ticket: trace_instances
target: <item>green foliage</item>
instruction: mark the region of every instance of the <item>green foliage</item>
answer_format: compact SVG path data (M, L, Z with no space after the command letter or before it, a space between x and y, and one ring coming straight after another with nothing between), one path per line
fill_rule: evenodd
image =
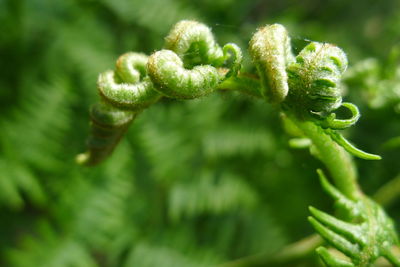
M111 156L98 167L88 168L76 166L74 157L83 147L88 132L89 106L97 101L96 84L98 74L113 68L118 56L128 51L142 51L149 55L163 46L163 38L174 24L182 19L199 20L211 27L217 44L235 42L243 51L243 72L254 72L250 57L246 52L247 44L256 28L269 23L282 23L290 30L294 55L302 50L306 39L334 42L349 54L349 68L344 75L343 91L351 102L356 103L363 115L355 127L347 128L342 135L369 151L378 151L384 159L376 162L357 161L362 188L370 195L400 172L397 162L398 145L386 150L380 146L400 132L398 121L397 59L386 55L398 37L398 2L344 1L307 1L297 5L291 1L214 1L156 0L144 1L106 0L94 1L0 0L0 19L3 29L0 39L0 66L2 73L0 80L0 188L1 221L0 265L14 267L47 266L51 267L82 266L212 266L257 254L257 263L244 266L322 266L318 259L305 252L298 260L288 262L285 257L278 259L279 264L269 264L270 259L286 251L285 246L313 232L306 219L309 204L328 211L331 201L324 196L315 180L315 170L321 164L302 150L293 151L287 144L288 139L282 132L276 109L261 100L256 76L230 77L220 82L216 94L190 101L177 101L164 98L139 114ZM391 194L382 188L388 214L397 222L399 218L396 187L393 182ZM376 67L359 75L352 74L366 58L372 58ZM229 67L233 70L234 49L226 48L227 61L217 67L225 74ZM333 121L353 117L346 108L339 108ZM316 148L300 131L300 136L317 156ZM197 64L199 60L186 53L186 58ZM370 104L371 99L380 99L378 105ZM105 134L103 126L95 130ZM107 136L115 142L113 134ZM349 218L334 215L342 220Z
M393 222L385 213L381 206L380 206L365 196L359 197L357 201L353 201L345 196L338 190L329 183L321 170L319 171L322 187L333 198L339 208L357 223L347 222L338 219L314 208L310 206L310 211L314 217L309 217L309 220L319 234L330 244L352 259L353 264L346 264L349 266L368 266L380 256L386 256L394 265L399 266L400 262L391 252L391 247L399 243ZM318 252L324 261L329 266L337 266L339 265L333 257L323 248L319 248Z
M351 103L343 103L352 113L352 118L344 120L336 119L335 110L342 105L342 99L339 85L343 73L347 67L347 57L341 49L329 44L310 43L299 54L294 61L287 32L283 26L275 24L259 29L250 42L251 55L257 66L257 71L261 78L259 84L253 83L261 92L259 96L277 102L283 102L281 107L287 114L286 120L290 120L306 138L310 139L313 154L326 164L340 190L330 185L321 172L322 185L329 194L334 197L341 209L346 212L350 221L362 221L361 225L357 226L343 221L311 207L310 210L314 217L309 217L309 221L320 235L330 244L349 257L355 266L368 266L382 255L397 266L400 262L390 250L398 243L397 235L392 222L386 215L381 206L363 195L357 184L357 177L354 165L351 159L343 149L352 154L365 159L381 159L380 156L366 153L352 146L336 129L344 129L355 124L360 116L357 106ZM155 90L167 97L182 99L190 99L200 97L217 89L223 75L214 66L222 65L227 58L221 48L216 44L209 27L194 21L181 21L176 24L166 38L166 49L153 53L149 58L135 53L125 54L118 60L116 77L122 81L122 85L108 86L109 80L114 80L114 73L99 74L100 95L115 108L133 107L136 112L149 106L148 97L141 97ZM172 191L171 218L176 222L184 211L190 215L207 210L221 212L233 202L235 206L240 206L241 196L245 191L246 185L232 187L221 178L214 183L212 173L199 176L200 184L194 184L195 190L188 187L182 189L178 187ZM93 117L105 125L115 123L117 128L109 127L118 134L117 141L122 137L119 133L120 113L111 110L103 109L104 115ZM109 149L92 142L87 143L90 150L87 161L78 156L78 163L96 162L90 158L105 158L103 154L110 154ZM317 251L328 266L354 266L347 262L333 257L325 248L321 247ZM240 79L237 72L240 68L241 60L241 50L231 43L234 60L233 84ZM149 73L150 79L144 84L133 84L131 89L127 89L128 83L139 83L139 70L145 75ZM109 135L93 132L90 140L108 141ZM233 188L242 187L238 194ZM92 129L100 128L94 123ZM115 146L118 142L109 142ZM126 116L122 113L123 122ZM222 198L215 197L220 193Z

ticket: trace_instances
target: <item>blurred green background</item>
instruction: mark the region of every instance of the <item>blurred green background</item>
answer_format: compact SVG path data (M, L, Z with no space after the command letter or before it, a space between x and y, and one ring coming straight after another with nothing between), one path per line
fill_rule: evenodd
M398 59L400 38L400 2L393 0L284 1L186 0L0 0L0 266L31 267L78 267L99 266L170 267L211 266L258 253L265 255L259 266L272 266L267 260L287 245L314 232L306 220L309 204L332 212L332 202L320 189L315 170L322 165L305 150L293 150L288 145L289 138L281 124L278 111L265 102L236 94L220 93L192 101L163 100L145 111L136 120L112 157L98 167L88 168L76 166L74 156L85 149L85 140L89 131L89 106L98 101L96 86L97 74L112 67L119 55L128 51L140 51L149 54L162 48L164 38L172 26L181 19L196 19L210 26L220 44L235 42L245 51L245 71L253 71L246 48L248 41L257 28L268 23L282 23L288 28L297 51L309 40L335 43L348 53L350 67L346 81L346 100L357 104L363 114L359 123L344 134L365 151L382 154L384 160L377 162L356 161L359 168L360 182L365 192L372 195L385 183L400 173L398 140L387 141L400 135L400 72ZM321 266L315 256L287 266ZM386 209L398 223L400 203L395 201Z

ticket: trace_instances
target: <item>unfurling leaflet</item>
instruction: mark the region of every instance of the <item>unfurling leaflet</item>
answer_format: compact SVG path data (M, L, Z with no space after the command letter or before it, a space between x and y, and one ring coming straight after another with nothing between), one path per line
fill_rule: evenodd
M336 130L342 130L354 125L358 120L360 118L360 114L359 110L357 106L351 103L341 103L341 107L345 107L346 108L351 112L352 116L348 119L338 119L336 118L336 114L332 112L328 116L323 119L319 121L322 127L324 128L328 128Z
M203 24L193 21L182 21L177 23L166 38L165 49L154 53L150 57L148 63L148 69L149 75L157 91L167 97L182 99L193 99L213 92L222 81L231 76L236 76L241 66L242 56L240 48L236 45L231 43L227 44L222 48L217 44L211 31L208 27Z
M115 71L107 71L99 75L98 80L98 90L101 97L102 101L92 107L90 112L91 124L91 132L87 142L88 151L77 156L77 163L84 165L95 165L101 162L111 154L135 117L144 109L159 99L160 95L154 88L152 83L147 75L146 65L148 57L144 54L131 52L120 56L117 62Z
M150 58L148 65L150 76L157 89L163 94L169 97L185 99L192 99L212 92L224 77L223 73L220 73L215 67L208 65L204 65L196 66L192 69L184 69L182 60L173 52L169 50L162 50L153 54Z
M336 109L340 106L342 101L340 83L342 74L347 69L347 58L344 52L339 48L331 44L312 42L305 47L296 57L296 62L290 64L287 69L289 78L289 84L290 90L289 97L293 98L289 101L296 103L301 103L302 107L308 111L321 112L330 112Z
M149 77L146 76L147 55L130 52L123 55L117 60L116 71L107 71L99 75L98 82L98 87L99 93L106 102L115 107L130 110L139 111L147 107L158 100L160 97L159 93L155 91L152 83Z
M183 60L192 66L200 64L212 64L215 66L221 66L224 62L223 51L220 46L216 43L215 39L209 27L196 21L183 20L177 23L172 29L166 38L164 48L173 51Z
M393 221L387 216L382 207L366 196L362 195L356 200L349 199L336 188L330 184L321 170L318 171L323 189L335 200L338 208L348 215L346 220L341 220L310 206L310 211L313 216L308 219L317 232L332 246L350 258L351 262L346 261L337 258L331 254L323 247L318 248L317 252L320 256L327 266L333 267L338 266L347 266L352 267L361 266L368 266L379 257L382 256L386 258L396 266L400 266L398 261L393 255L391 250L392 246L398 244L398 240Z
M286 70L287 66L295 60L291 50L290 39L286 30L281 24L272 24L259 29L253 36L249 44L249 51L256 66L261 82L262 89L262 94L273 103L279 103L284 101L289 91L288 78Z

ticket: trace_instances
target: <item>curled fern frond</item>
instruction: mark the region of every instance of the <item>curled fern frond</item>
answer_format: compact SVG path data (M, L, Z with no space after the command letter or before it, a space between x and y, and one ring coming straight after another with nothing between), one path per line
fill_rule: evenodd
M185 20L177 23L166 38L165 49L157 52L150 56L147 66L149 76L159 92L167 97L185 99L190 99L202 96L212 92L222 81L231 76L236 76L241 66L242 56L240 48L234 44L227 44L222 48L217 44L209 27L196 21L189 21ZM227 65L228 70L222 66ZM231 60L230 64L226 63Z
M116 66L116 71L107 71L99 75L98 82L98 89L100 94L105 101L116 107L126 109L139 111L147 107L158 100L160 96L158 92L154 90L153 85L149 77L146 76L147 55L131 52L123 55L118 59Z
M348 219L344 221L310 206L310 211L313 216L308 219L317 232L332 246L347 256L352 262L347 262L337 258L332 255L324 248L319 248L317 252L328 266L369 266L378 258L382 256L386 258L396 266L400 266L399 261L392 255L391 248L398 243L398 240L392 220L387 216L382 207L367 197L362 195L356 200L349 199L336 188L330 184L321 170L318 170L322 187L335 201L338 207L348 215Z
M140 82L140 78L146 76L146 67L148 56L141 53L129 52L122 55L117 59L116 66L116 75L119 79L120 82L130 83L134 84Z
M260 77L264 95L268 93L271 101L276 103L283 102L283 107L290 110L300 118L312 120L323 128L325 132L331 136L333 140L354 156L370 160L379 160L380 156L368 153L356 148L340 134L334 131L347 128L355 124L361 116L357 107L351 103L342 103L341 86L341 78L348 65L346 54L339 48L331 44L312 42L304 47L294 60L291 50L290 41L287 31L282 25L274 24L260 29L253 37L250 42L250 52L255 63ZM342 106L349 109L352 115L349 119L337 119L333 111Z
M130 52L123 55L117 60L115 71L107 71L99 75L98 82L98 90L103 102L95 106L91 111L92 131L88 141L89 152L77 156L77 161L82 164L91 165L97 164L108 156L113 150L135 116L149 106L159 100L162 95L173 98L190 99L205 95L217 89L219 84L229 78L235 78L240 70L242 59L241 49L235 44L229 43L221 48L216 42L210 28L198 22L185 20L177 23L166 38L165 49L154 53L149 59L145 54Z
M331 44L312 42L303 49L296 58L296 62L287 67L290 90L289 94L294 100L304 106L307 110L317 112L330 112L340 106L342 99L340 85L341 77L347 67L347 58L344 52L339 48Z
M360 117L360 113L358 107L355 105L351 103L342 103L341 106L346 107L352 114L352 116L348 119L336 119L336 114L334 113L329 114L326 118L323 118L320 122L321 126L324 128L328 128L338 130L342 130L352 126L358 121Z
M272 102L275 103L280 103L285 99L289 91L288 78L286 70L287 66L294 61L294 57L291 51L290 39L286 30L281 24L272 24L259 29L253 36L249 44L249 51L256 66L261 80L262 88L262 94Z
M92 106L90 113L91 123L91 132L87 142L88 151L77 156L76 159L77 163L84 165L94 165L102 161L111 154L128 128L130 124L135 117L136 113L129 111L120 110L112 107L104 103L99 103Z
M164 48L175 52L179 57L188 61L192 60L191 64L196 65L201 63L206 64L212 64L215 66L221 66L224 62L223 51L220 46L216 43L215 39L209 27L196 21L183 20L176 24L165 39L165 44ZM196 57L198 58L196 63Z
M328 116L324 117L319 117L315 122L323 128L323 131L330 135L333 140L338 144L344 148L347 152L359 158L367 160L380 160L381 156L369 153L366 152L356 147L352 144L342 135L334 130L342 130L352 126L357 122L360 117L360 113L357 106L351 103L342 103L341 106L345 107L351 111L352 115L349 119L336 119L336 114L332 112Z
M158 91L167 96L173 98L190 99L202 96L212 92L222 80L225 75L217 70L219 69L209 65L203 65L197 66L192 69L188 69L184 68L183 61L173 52L169 50L161 50L150 56L148 66L149 74Z
M102 161L110 155L128 128L130 124L137 114L158 100L161 96L154 88L153 84L148 76L146 67L148 58L145 54L130 52L119 57L117 61L115 71L107 71L99 75L98 80L98 91L103 101L93 106L90 111L91 125L91 132L87 142L88 151L77 156L76 160L79 164L86 165L95 165Z

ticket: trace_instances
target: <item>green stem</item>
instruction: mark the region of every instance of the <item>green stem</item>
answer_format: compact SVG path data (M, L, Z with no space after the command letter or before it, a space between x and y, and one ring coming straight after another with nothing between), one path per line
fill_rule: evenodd
M310 121L300 119L288 113L287 115L294 124L310 139L311 139L318 152L319 158L325 165L329 171L338 189L351 199L355 200L359 198L361 192L357 183L357 173L351 156L326 133L321 127ZM223 90L236 90L259 98L263 98L260 92L260 83L258 78L246 73L241 73L236 77L232 77L219 84L218 89Z
M287 116L312 142L317 151L317 156L324 164L329 171L335 184L340 191L350 199L357 200L362 195L357 182L357 174L355 166L351 156L326 133L322 128L311 121L306 120L302 120L289 113L286 113Z
M329 171L334 182L338 189L349 198L354 200L359 199L360 195L362 194L357 182L357 172L352 157L325 132L322 128L311 121L303 120L287 112L287 117L310 139L311 139L318 152L318 157L325 165ZM258 78L246 73L241 73L236 77L232 77L219 84L218 89L223 90L236 90L259 98L263 98L260 91L260 83Z
M322 239L318 234L313 234L302 239L294 243L287 245L272 257L270 254L260 253L252 255L219 265L218 267L242 267L259 265L264 266L274 263L274 266L279 266L300 260L306 257L322 244ZM374 199L380 204L386 207L389 206L393 203L400 193L400 175L381 187L374 196ZM388 260L392 262L393 264L399 262L398 258L400 257L400 250L396 247L386 256Z

